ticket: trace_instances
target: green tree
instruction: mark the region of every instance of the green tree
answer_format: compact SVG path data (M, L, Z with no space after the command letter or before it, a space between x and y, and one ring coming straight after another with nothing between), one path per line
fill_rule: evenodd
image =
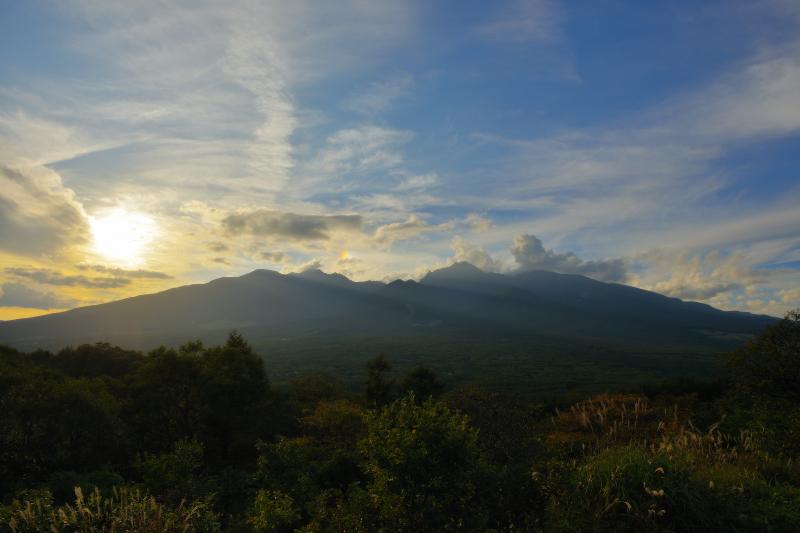
M443 404L430 401L418 405L411 394L367 416L367 433L360 446L364 457L362 466L369 478L366 488L370 495L381 529L391 531L431 531L480 530L485 527L488 518L480 495L486 478L486 470L479 453L477 431L471 428L467 417L451 410Z
M145 453L138 457L134 463L134 468L139 474L146 487L155 494L175 504L184 499L194 500L208 495L208 481L203 474L203 445L198 441L185 439L175 443L171 451L156 455Z
M182 350L178 352L162 347L149 353L145 361L134 376L131 382L128 407L128 419L132 422L138 449L143 451L162 452L169 450L178 440L200 438L204 379L202 358L199 354Z
M368 361L367 366L368 375L365 390L367 405L371 407L379 407L387 404L391 399L395 382L395 379L387 379L385 374L391 370L391 365L382 353L381 355Z
M438 377L430 368L420 365L413 370L403 381L400 388L406 393L412 392L419 403L431 398L438 398L442 393L444 389L443 384L439 381Z
M776 399L797 402L800 398L800 309L788 312L784 319L766 329L762 334L728 356L728 365L737 384L750 391Z
M237 464L255 459L255 449L253 445L258 439L265 438L270 419L264 414L269 411L270 387L261 357L254 353L251 346L234 330L224 346L207 349L202 358L201 416L207 457L220 463Z

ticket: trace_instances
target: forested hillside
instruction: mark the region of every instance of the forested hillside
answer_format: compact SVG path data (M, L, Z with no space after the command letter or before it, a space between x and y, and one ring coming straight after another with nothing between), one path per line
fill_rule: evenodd
M0 525L8 531L659 531L796 531L800 516L800 314L794 313L726 357L725 371L712 382L675 382L634 390L616 390L579 400L553 396L547 402L472 385L445 388L439 375L423 365L410 372L395 372L390 357L374 357L362 371L362 385L350 389L333 375L305 375L284 388L271 385L263 360L239 333L231 333L224 345L208 347L197 341L143 354L104 344L26 353L3 347L0 356Z

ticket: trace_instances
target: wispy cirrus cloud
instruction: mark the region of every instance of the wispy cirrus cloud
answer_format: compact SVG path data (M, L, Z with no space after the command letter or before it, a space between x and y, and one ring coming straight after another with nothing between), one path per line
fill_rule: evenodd
M360 114L371 115L380 113L388 109L395 101L408 95L413 87L413 77L407 73L395 75L385 80L370 83L366 88L357 92L345 101L344 108Z
M479 34L486 38L499 41L516 42L534 41L540 43L549 43L555 41L561 35L560 24L563 17L559 3L553 0L514 0L499 5L488 21L479 27Z

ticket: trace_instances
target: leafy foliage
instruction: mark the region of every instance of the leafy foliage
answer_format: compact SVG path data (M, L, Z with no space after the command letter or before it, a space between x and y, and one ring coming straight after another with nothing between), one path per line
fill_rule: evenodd
M198 341L141 354L102 344L27 354L0 347L0 531L400 531L793 531L800 519L800 415L793 376L800 364L797 339L798 314L793 314L729 357L730 377L711 383L684 381L628 392L613 392L580 398L553 397L546 402L473 384L446 391L434 370L420 366L399 377L383 355L369 362L362 390L353 390L337 378L318 374L296 377L289 388L272 387L263 360L240 334L233 332L223 345L206 347Z

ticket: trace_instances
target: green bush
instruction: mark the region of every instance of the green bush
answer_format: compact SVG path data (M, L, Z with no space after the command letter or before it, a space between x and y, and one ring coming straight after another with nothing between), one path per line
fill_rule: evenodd
M800 521L800 490L782 485L771 485L756 473L732 464L707 465L683 450L670 454L635 445L607 449L588 458L557 480L547 518L547 531L602 531L661 532L682 531L773 532L794 531Z

